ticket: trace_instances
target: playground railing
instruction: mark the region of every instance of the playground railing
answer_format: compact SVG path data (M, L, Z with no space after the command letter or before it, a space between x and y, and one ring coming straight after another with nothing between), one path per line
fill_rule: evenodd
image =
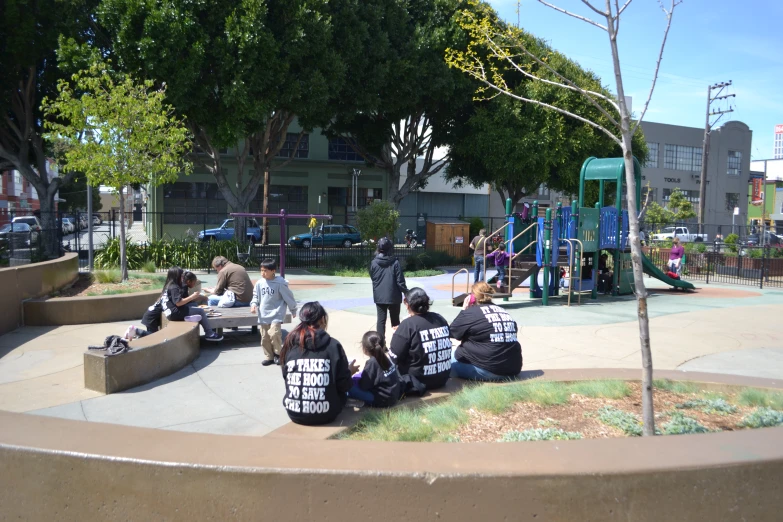
M451 295L452 303L455 297L455 279L459 273L466 272L466 289L465 293L468 294L470 293L469 284L470 286L470 271L466 268L462 268L455 272L452 277L452 288Z
M512 225L512 222L507 222L501 227L496 230L486 237L483 243L483 253L484 259L486 259L487 251L487 244L489 240L495 236L498 236L500 232L501 232L511 225ZM487 272L486 267L483 272L484 278L484 282L487 283ZM508 244L508 241L504 241L504 243Z
M574 259L580 259L584 250L583 244L579 239L563 238L562 241L568 242L570 246L569 259L569 281L568 304L569 308L571 304L571 299L574 289L574 277L576 274L576 278L579 282L578 301L578 306L581 306L582 284L581 270L575 274L574 269ZM576 249L574 243L575 241L579 247L579 256L576 256Z

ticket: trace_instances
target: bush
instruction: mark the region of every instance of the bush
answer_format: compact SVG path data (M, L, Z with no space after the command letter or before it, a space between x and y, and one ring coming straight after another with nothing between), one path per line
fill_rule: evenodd
M484 224L482 220L478 217L474 217L469 220L469 234L470 238L476 237L479 233L480 229L484 228Z
M107 242L104 247L96 253L94 262L96 267L103 269L120 267L120 239L115 237ZM147 260L147 257L143 248L139 245L126 240L126 252L127 268L130 270L139 270Z
M357 212L357 227L361 234L362 240L374 239L378 239L385 236L391 238L399 227L399 218L400 214L390 202L382 200L375 200L371 204Z
M771 409L772 408L759 408L742 419L740 426L750 428L774 427L783 425L783 412Z
M671 416L671 420L663 426L663 433L669 435L691 434L698 433L708 433L710 430L695 420L682 414L681 412L674 412Z
M425 251L414 255L408 256L405 260L404 271L412 271L435 268L439 266L449 266L465 264L470 264L470 258L458 258L444 251L436 250L431 251Z
M737 407L720 398L715 399L701 399L689 400L684 403L676 405L676 408L681 409L698 409L704 413L709 414L716 414L725 415L734 413L737 411Z
M623 411L611 406L603 406L598 412L598 417L601 422L608 425L619 429L629 436L642 436L642 431L643 423L635 414Z
M510 431L504 434L499 442L533 441L546 440L574 440L583 438L582 434L578 432L567 432L558 428L538 428L521 431Z
M150 261L145 262L142 267L142 271L146 272L147 273L154 273L158 270L154 262L150 260Z
M118 283L122 280L120 270L102 270L94 272L93 276L95 281L105 284L108 283Z
M733 253L737 253L737 243L739 239L738 235L734 233L727 235L723 242L729 246L729 250Z

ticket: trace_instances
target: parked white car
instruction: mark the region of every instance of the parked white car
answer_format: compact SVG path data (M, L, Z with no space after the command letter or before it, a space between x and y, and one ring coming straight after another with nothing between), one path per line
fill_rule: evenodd
M691 233L687 227L666 227L661 233L655 234L651 237L655 241L662 241L678 237L681 242L708 242L708 234L703 234Z

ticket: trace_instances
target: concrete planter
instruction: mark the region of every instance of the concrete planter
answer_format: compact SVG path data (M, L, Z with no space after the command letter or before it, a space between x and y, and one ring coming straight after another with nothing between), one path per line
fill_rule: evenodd
M133 320L139 320L149 306L153 304L162 291L153 290L138 293L101 296L93 296L40 299L31 300L24 303L25 324L35 326L53 326L110 322Z

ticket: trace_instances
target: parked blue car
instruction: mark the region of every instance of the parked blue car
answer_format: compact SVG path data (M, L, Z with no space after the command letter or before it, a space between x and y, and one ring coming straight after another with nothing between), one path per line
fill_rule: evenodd
M198 238L205 241L214 240L229 240L234 238L234 230L233 219L226 219L219 228L203 230L198 233ZM255 243L261 241L261 230L255 219L248 219L246 232L248 240Z
M349 248L354 244L361 244L361 239L359 231L354 227L350 225L326 225L317 229L315 235L308 233L294 235L288 239L288 244L292 246L303 248L310 248L313 246L335 246Z

